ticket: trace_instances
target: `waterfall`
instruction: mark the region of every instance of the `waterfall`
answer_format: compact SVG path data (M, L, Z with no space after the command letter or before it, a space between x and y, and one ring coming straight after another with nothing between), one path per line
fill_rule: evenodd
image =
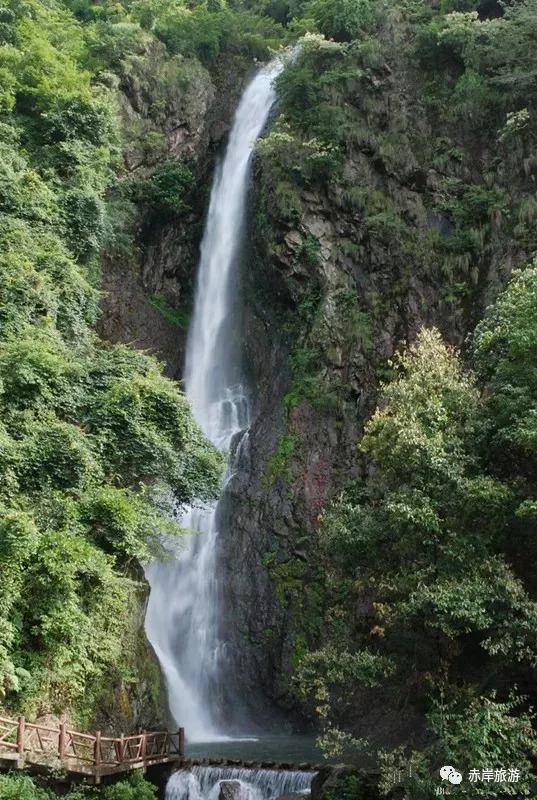
M238 768L203 767L199 766L176 772L171 776L166 789L166 800L219 800L221 786L222 782L240 782L240 790L236 796L236 800L274 800L287 795L309 793L312 777L311 773L295 771L261 770Z
M193 316L188 338L185 371L186 392L191 401L195 417L207 436L223 450L229 449L232 438L249 425L249 396L241 376L240 317L238 310L238 260L244 229L245 204L248 191L250 159L256 140L262 132L275 99L273 81L284 65L277 59L258 73L244 91L236 112L225 156L216 169L201 249ZM219 595L216 545L218 533L215 506L207 509L191 508L182 517L183 525L199 533L186 537L186 545L176 560L150 563L145 569L151 588L145 623L147 635L159 659L166 683L170 712L176 723L185 727L187 741L213 741L225 736L220 716L222 644L219 638Z

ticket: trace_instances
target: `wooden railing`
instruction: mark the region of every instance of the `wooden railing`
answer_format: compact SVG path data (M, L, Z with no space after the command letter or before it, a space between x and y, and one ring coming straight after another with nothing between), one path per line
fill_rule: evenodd
M57 759L68 762L70 768L77 763L82 766L100 768L110 768L120 771L139 765L184 757L184 729L180 728L176 735L167 731L145 732L126 737L122 735L118 738L104 737L99 730L94 735L81 733L71 730L63 722L58 729L27 721L21 716L16 720L0 717L0 751L5 750L12 751L21 755L38 756L47 759Z

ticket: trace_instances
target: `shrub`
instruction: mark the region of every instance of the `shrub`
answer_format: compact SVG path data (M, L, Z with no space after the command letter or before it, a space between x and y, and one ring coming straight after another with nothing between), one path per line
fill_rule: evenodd
M135 773L125 780L105 789L104 794L104 800L154 800L157 795L157 789L151 784L144 779L142 775Z
M73 189L65 193L61 199L61 206L66 227L66 232L69 245L74 254L80 258L87 257L94 251L100 248L105 232L105 206L103 200L97 193L82 189Z
M88 40L90 51L98 67L102 69L118 68L127 57L134 54L143 54L147 40L144 33L140 28L139 25L124 21L118 22L113 22L106 20L99 20L92 25L88 33Z
M37 787L30 778L26 776L6 775L0 775L0 800L53 800L53 796L49 791Z
M135 182L131 186L131 194L136 203L146 205L156 213L167 215L183 215L192 210L195 199L196 179L189 165L180 159L176 161L168 161L159 166L148 179Z
M41 114L43 141L47 143L56 143L74 139L79 140L86 140L95 147L100 147L109 143L113 130L113 119L110 112L110 107L103 99L99 102L90 96L76 95L54 97L50 107Z
M375 21L375 7L371 0L324 0L313 3L313 16L321 33L330 38L340 42L349 42L372 29Z
M139 668L135 613L140 601L130 561L162 555L161 535L178 535L179 528L171 519L170 496L179 504L213 497L220 485L222 458L194 422L187 400L149 355L102 343L91 328L97 316L98 294L88 279L88 267L110 229L103 202L113 169L119 135L111 91L90 86L91 69L138 49L146 38L136 24L121 25L122 8L111 3L84 16L108 21L83 29L64 4L32 0L12 3L13 14L7 16L16 33L2 49L0 102L4 116L0 129L0 700L7 713L68 713L76 724L89 725L103 696L109 704L115 686L128 684ZM149 185L154 200L175 211L186 209L194 181L192 173L178 164L164 166ZM0 796L43 800L45 792L23 778L0 778ZM135 778L123 788L121 797L151 797L153 792ZM101 52L92 51L93 37L103 34ZM82 0L73 0L79 12Z

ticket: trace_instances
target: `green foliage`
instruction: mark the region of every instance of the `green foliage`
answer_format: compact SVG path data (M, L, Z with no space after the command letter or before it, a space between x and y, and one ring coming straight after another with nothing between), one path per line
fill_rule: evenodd
M143 53L147 45L148 37L140 28L138 24L127 21L96 20L88 29L87 38L87 44L94 67L104 69L117 68L131 55Z
M476 764L505 764L520 769L521 779L518 786L481 787L474 791L475 796L491 797L509 795L517 795L528 792L531 783L532 765L529 756L535 748L535 733L533 729L534 714L524 710L524 700L511 694L505 702L499 702L494 693L491 698L470 696L448 705L436 701L429 716L430 727L441 739L444 758L450 759L468 771Z
M278 78L276 83L280 97L282 114L288 125L286 132L296 138L300 137L306 144L311 139L326 150L321 177L332 174L339 163L337 148L348 145L356 135L361 126L354 107L347 98L357 92L367 92L372 70L381 60L382 47L374 37L363 37L347 45L340 45L314 36L305 38L300 52L297 57ZM321 13L329 13L335 4L323 3L316 5ZM348 3L348 8L359 9L359 4ZM282 142L281 148L285 158L286 152Z
M131 197L137 203L148 206L154 214L169 216L183 215L192 210L192 206L195 200L196 179L190 167L184 162L180 160L167 161L158 166L149 179L135 181L131 186Z
M200 4L190 8L183 4L170 5L156 13L152 25L156 35L164 42L171 53L180 53L185 56L196 58L211 71L217 69L218 60L221 55L264 59L268 56L268 46L276 47L286 39L284 29L272 19L238 8L234 11L215 4ZM145 9L149 4L140 3L138 9Z
M318 238L314 236L308 236L303 240L298 249L296 254L298 259L306 263L314 265L318 263L320 255L320 247Z
M322 366L322 352L320 348L305 345L294 350L289 358L292 377L291 389L285 398L286 407L290 409L307 400L318 406L324 405L328 400L327 391L318 376Z
M476 455L469 446L476 434L480 404L473 381L462 373L456 357L447 350L436 333L422 332L416 344L397 357L396 364L402 377L384 388L383 405L368 423L362 446L379 471L366 489L360 503L343 504L336 516L326 518L324 545L344 564L360 571L360 591L375 591L376 624L384 632L397 625L398 636L406 625L409 633L418 625L424 629L423 661L425 666L440 634L450 639L481 631L480 645L491 654L502 652L511 657L534 659L532 638L524 623L520 629L518 615L533 619L537 611L511 570L495 551L502 541L506 522L514 507L510 489L490 475L476 473ZM391 560L382 556L391 548ZM427 647L428 630L432 638ZM382 571L377 565L382 557Z
M333 293L337 309L337 320L342 330L342 338L348 350L349 359L357 348L366 353L372 350L372 323L370 314L362 311L357 306L357 294L345 288Z
M449 186L451 197L441 205L441 210L446 213L452 221L454 228L451 235L439 243L439 249L447 254L444 264L445 275L453 279L453 264L462 278L472 275L472 265L478 265L493 254L493 233L506 225L510 215L508 193L503 189L496 186L490 188L484 185L466 185L456 180L451 180ZM463 283L460 289L465 292L466 288Z
M206 7L200 5L192 11L182 8L172 16L167 16L157 24L156 29L157 35L164 40L171 52L177 52L196 57L206 66L214 64L220 52L222 40L225 32L221 23L221 19Z
M382 755L386 792L395 768L405 768L404 784L413 798L428 798L436 786L429 776L438 763L454 763L464 770L505 763L521 770L523 785L476 789L475 796L498 796L528 789L531 753L535 750L532 714L526 700L505 691L516 675L526 681L537 660L537 605L534 599L533 580L515 554L520 547L532 559L535 520L533 408L535 404L534 368L537 309L536 265L517 273L477 329L472 340L475 374L465 369L457 352L447 347L436 330L421 330L415 342L401 349L390 363L396 377L382 387L377 410L367 424L360 448L371 464L367 474L337 500L323 518L320 534L321 555L328 577L325 586L333 605L325 614L330 630L321 649L308 649L294 670L298 696L315 701L317 713L329 723L323 742L331 753L344 747L352 731L334 728L334 718L349 718L340 709L352 708L354 694L360 686L391 690L396 685L413 694L415 707L426 711L431 746L426 752L409 754L406 748ZM473 196L487 214L490 196L480 190ZM528 527L521 530L519 520L526 520ZM355 607L365 609L357 618Z
M61 208L68 232L67 240L71 250L77 257L82 257L87 253L99 248L104 239L105 226L104 217L104 203L99 196L85 190L75 189L65 193L61 200Z
M348 364L358 352L369 352L372 346L371 335L371 317L358 308L356 293L346 288L334 290L330 300L330 311L326 311L316 300L306 297L301 301L298 311L301 326L299 343L292 350L289 359L291 378L291 387L284 400L285 406L288 411L306 401L318 409L332 410L337 400L337 386L327 380L326 364L331 361ZM290 326L290 330L297 332L298 327L296 319Z
M348 690L349 684L353 685L357 684L369 687L379 686L383 680L394 672L395 666L390 659L366 649L353 653L338 647L328 646L321 650L307 653L301 660L297 672L297 680L300 695L305 699L311 694L318 704L316 710L320 717L326 717L331 711L331 692L337 690L339 703L348 702L350 697L342 698L342 691Z
M268 179L279 182L291 176L296 183L303 184L308 181L326 178L333 172L338 163L337 151L333 145L314 138L306 140L292 134L289 127L283 119L279 119L276 123L267 137L259 140L256 146L256 152L261 158Z
M294 453L296 444L296 436L287 434L279 437L276 450L269 459L264 480L264 485L267 490L271 488L276 480L281 477L284 481L289 482L292 478L292 474L289 463Z
M526 102L533 78L537 69L537 61L528 39L537 11L535 0L527 1L506 6L501 16L492 19L480 18L478 11L465 8L436 16L425 25L421 24L417 27L416 45L423 64L433 72L447 64L460 64L463 71L457 71L458 77L452 84L452 106L449 112L461 118L466 114L471 114L476 121L490 121L500 108L507 106L518 111L517 104Z
M358 38L372 29L374 25L376 9L375 3L368 0L328 0L328 2L314 2L312 10L313 16L320 32L328 38L341 42L348 42Z
M519 769L519 780L515 782L494 782L489 785L474 783L470 786L462 784L458 793L462 797L479 797L490 798L510 796L530 796L532 767L528 754L535 750L534 714L526 711L520 698L512 694L503 702L499 702L494 694L490 698L463 692L457 701L447 704L441 700L435 701L428 716L429 725L436 738L434 746L427 752L408 752L403 748L390 752L381 753L381 788L386 794L393 788L403 786L415 800L428 800L438 787L437 770L439 764L456 764L458 770L467 777L471 770L490 769L493 764L509 765L509 769Z
M535 371L537 344L535 321L537 317L537 263L516 274L507 289L483 321L477 327L473 341L474 358L479 375L491 387L491 396L488 404L489 414L488 423L490 427L487 443L491 447L490 458L507 470L522 471L525 477L531 481L534 473L531 461L535 457L537 442L537 385Z
M53 800L57 796L51 789L39 787L29 776L9 774L0 776L0 800ZM157 789L139 773L133 773L129 777L103 789L99 794L105 800L152 800L156 797ZM67 800L81 800L95 796L95 790L90 788L80 786L71 788L66 795L62 795Z
M302 587L304 577L306 570L306 566L304 562L296 558L292 558L277 564L270 569L270 574L275 586L276 594L282 606L288 606L291 601L293 594Z
M52 800L52 793L44 789L37 787L29 777L21 775L0 775L0 800Z
M291 658L290 663L293 670L297 669L299 665L307 653L307 645L305 640L302 635L298 634L295 639L294 649Z
M131 612L141 601L133 563L162 554L161 536L181 533L170 512L185 503L206 501L218 491L223 457L207 443L178 387L162 376L162 367L147 355L101 342L91 328L97 318L98 294L86 277L109 229L106 194L115 168L119 135L113 91L103 88L87 68L98 59L91 41L100 26L86 30L62 3L31 0L24 12L14 3L9 41L0 54L3 87L0 158L0 703L13 713L67 713L85 725L93 719L98 703L108 702L114 686L129 686L138 653ZM194 179L185 164L164 164L148 182L151 203L176 214L185 211ZM4 783L5 791L38 797L30 783ZM125 785L126 797L149 797L147 788ZM120 58L101 52L99 64Z
M142 775L138 773L133 773L127 780L121 781L109 787L104 790L104 800L154 800L157 795L157 791L156 787L146 781Z
M188 328L190 316L187 312L169 306L165 299L162 295L154 294L148 297L148 299L151 305L157 309L167 321L176 326L183 329Z
M335 785L328 788L325 793L326 800L358 800L362 797L360 777L354 775L350 775L339 777Z

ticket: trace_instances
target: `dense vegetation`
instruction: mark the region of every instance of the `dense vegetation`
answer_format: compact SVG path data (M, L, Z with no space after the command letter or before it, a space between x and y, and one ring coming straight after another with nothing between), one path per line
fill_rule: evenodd
M474 370L465 369L457 352L447 347L436 330L423 330L415 342L394 357L395 379L382 388L379 407L367 425L361 445L373 468L369 476L349 489L324 517L319 538L327 569L327 590L334 622L328 646L305 655L298 668L300 692L315 697L318 713L328 720L350 703L358 685L415 696L426 711L430 735L428 752L412 754L415 777L407 782L414 798L429 797L437 781L428 776L437 763L455 763L467 773L485 761L516 765L526 779L515 787L472 787L473 796L516 793L528 787L535 742L526 692L533 694L530 677L537 660L535 579L526 565L535 559L535 361L537 305L537 267L519 272L471 338ZM353 745L351 736L329 726L324 738L327 749ZM408 752L384 754L387 766L408 770Z
M178 218L204 202L204 191L197 192L192 165L183 160L167 161L158 130L141 133L124 126L118 106L120 76L135 65L143 72L145 58L158 49L164 68L153 92L186 85L207 70L216 83L224 65L240 74L285 36L281 25L246 9L231 10L218 3L191 8L182 3L101 3L53 0L8 0L0 6L0 707L7 715L68 715L73 725L133 726L129 695L145 685L142 712L149 724L158 724L163 712L158 669L139 630L146 589L140 579L140 563L162 553L161 536L181 533L169 512L183 504L211 500L220 485L222 457L203 437L178 386L163 377L161 364L148 355L101 341L93 330L98 316L101 252L118 250L133 253L133 220L137 209L166 218ZM0 798L43 800L53 794L23 777L0 777ZM103 792L108 800L139 800L155 796L151 785L135 778ZM123 157L135 144L149 168L142 178L129 176ZM72 800L86 794L73 789Z
M63 3L13 2L0 10L0 153L0 703L9 712L70 714L79 724L88 724L107 705L112 686L124 691L137 680L139 593L136 564L157 554L161 535L178 531L165 512L168 506L212 498L219 484L222 457L205 441L179 388L163 377L160 365L150 356L100 341L92 330L98 312L97 268L99 251L114 235L115 211L106 198L118 165L120 134L114 94L100 70L113 64L112 27L102 23L108 50L96 46L97 22L84 28Z

